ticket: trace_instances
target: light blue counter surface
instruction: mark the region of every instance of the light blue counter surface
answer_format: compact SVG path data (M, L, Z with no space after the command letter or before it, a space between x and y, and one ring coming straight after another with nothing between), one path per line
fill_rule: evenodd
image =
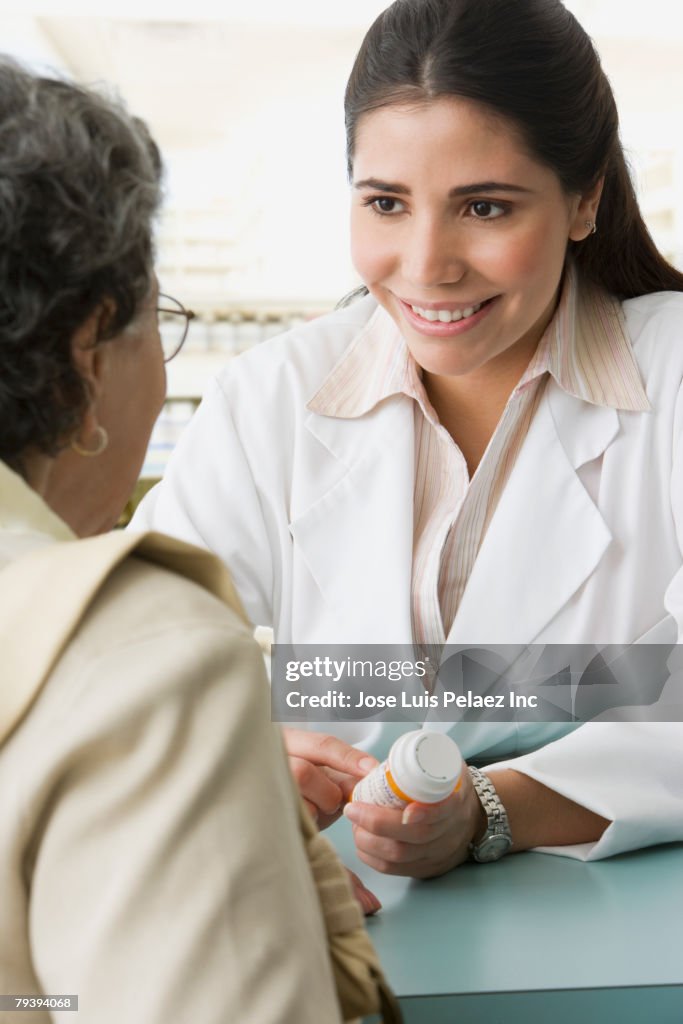
M465 865L442 878L423 882L383 876L364 866L355 855L349 822L341 820L328 833L346 863L383 902L383 910L367 924L390 981L401 1002L407 1024L577 1024L683 1024L683 844L664 846L593 863L534 853L514 854L493 865Z

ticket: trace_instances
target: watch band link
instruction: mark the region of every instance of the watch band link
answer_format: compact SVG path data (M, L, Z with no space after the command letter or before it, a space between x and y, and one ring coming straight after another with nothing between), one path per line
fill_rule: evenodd
M506 811L489 777L479 769L472 766L468 766L473 785L481 802L487 817L487 829L479 842L470 844L470 857L480 863L488 863L499 859L507 853L512 845L512 838Z

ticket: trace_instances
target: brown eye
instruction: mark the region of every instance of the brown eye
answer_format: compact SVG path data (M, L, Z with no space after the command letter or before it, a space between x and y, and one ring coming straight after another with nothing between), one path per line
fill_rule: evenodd
M470 206L470 210L477 219L488 220L496 219L505 214L506 210L501 204L483 200L479 200L473 202Z
M404 205L400 200L387 196L376 196L365 200L364 205L369 206L373 212L382 216L394 215L401 212L405 209Z

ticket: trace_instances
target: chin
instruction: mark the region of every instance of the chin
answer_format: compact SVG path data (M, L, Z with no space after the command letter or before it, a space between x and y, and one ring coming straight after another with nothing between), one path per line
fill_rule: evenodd
M452 377L462 377L478 369L486 360L471 359L471 354L455 351L453 343L441 343L438 347L442 350L438 352L433 344L427 343L422 339L417 344L411 339L407 339L409 349L416 362L424 372L434 375Z

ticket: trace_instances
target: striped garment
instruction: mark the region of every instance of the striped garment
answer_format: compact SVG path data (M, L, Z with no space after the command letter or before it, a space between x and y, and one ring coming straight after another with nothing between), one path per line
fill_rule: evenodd
M576 268L568 267L558 306L527 368L510 397L472 479L461 450L439 422L421 381L421 372L392 319L380 306L325 380L307 407L316 414L340 418L359 418L389 396L402 394L414 400L415 448L414 530L411 598L414 642L424 647L441 647L445 642L489 524L543 394L549 374L564 391L587 402L629 411L647 411L650 407L626 331L620 303L602 291L578 283Z

